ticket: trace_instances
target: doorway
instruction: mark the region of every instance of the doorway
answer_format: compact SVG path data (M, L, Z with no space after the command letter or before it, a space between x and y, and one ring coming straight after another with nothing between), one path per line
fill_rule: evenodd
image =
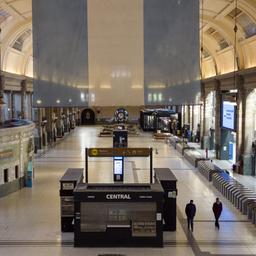
M223 160L227 160L234 164L236 163L236 132L231 131L226 129L221 129L221 159Z
M93 110L91 109L84 109L81 114L81 124L84 125L94 125L95 123L95 114Z

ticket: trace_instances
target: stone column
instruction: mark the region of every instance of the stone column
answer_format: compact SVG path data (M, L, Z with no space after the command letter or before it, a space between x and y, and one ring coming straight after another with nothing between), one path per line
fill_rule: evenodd
M56 108L53 108L52 115L52 132L53 142L56 142L57 138L57 122L58 118L56 112L57 114Z
M11 103L10 101L11 107L11 111L10 109L11 113L11 118L15 118L15 100L14 93L15 92L11 91Z
M23 119L27 119L28 117L27 113L26 96L27 86L27 82L26 80L22 80L21 83L21 118Z
M241 76L237 77L237 82L236 82L238 90L237 95L237 111L236 128L237 126L236 133L236 162L240 162L243 157L244 153L245 131L245 126L246 120L245 116L246 110L246 105L247 93L244 87L244 81L243 79ZM243 167L244 166L241 165L237 166L237 172L243 174Z
M33 118L33 108L32 97L32 93L29 91L27 91L26 96L26 100L27 98L26 102L27 112L26 110L27 115L27 119L30 120L34 119Z
M70 117L71 121L71 129L74 129L76 125L75 118L75 108L73 107L71 108L69 108L70 113L71 113Z
M0 75L0 125L5 121L4 118L4 110L6 103L4 101L4 91L5 83L4 76L2 75Z
M43 129L43 115L42 111L43 112L41 108L38 108L37 111L37 116L38 114L37 119L38 119L37 126L39 139L38 144L38 149L42 149L43 145L43 135L44 137L43 132L44 132Z
M191 110L191 130L193 133L195 128L194 125L194 114L195 116L194 111L194 105L192 105L190 106Z
M31 117L31 121L33 118L33 94L31 91L29 94L31 106L30 109Z
M61 136L62 138L64 134L62 114L62 108L56 108L56 117L58 118L56 122L57 130L57 137L61 138Z
M41 124L42 136L42 146L46 146L48 145L47 132L46 121L47 123L46 113L45 108L41 108L39 109L40 111L41 118L41 122L40 126Z
M185 117L184 120L185 124L189 124L189 107L190 106L186 105L184 107L184 113Z
M256 102L256 89L250 88L249 90L249 88L245 90L244 99L244 110L242 116L243 130L241 147L241 151L240 155L243 155L238 160L242 161L241 165L242 165L240 172L245 175L255 175L253 172L253 167L252 158L253 154L252 147L252 142L254 142L256 138L254 128L255 130L254 120L255 116Z
M201 85L201 101L202 103L200 107L200 135L201 149L204 149L204 143L205 127L205 117L206 101L205 86L202 82Z
M216 80L215 86L216 98L215 115L215 150L216 156L214 156L218 159L220 159L220 155L221 139L221 130L220 126L221 110L221 88L220 81L218 80Z
M8 94L8 104L7 109L8 107L7 111L8 109L8 119L11 119L12 117L12 102L11 104L12 96L11 97L12 93L11 90Z
M53 134L52 129L53 131L53 122L52 118L53 108L50 107L45 109L46 113L47 124L46 125L47 134L48 142L51 143L53 142Z
M35 128L34 136L35 148L35 153L37 153L37 150L42 149L43 143L43 120L42 109L40 108L36 108L35 111L34 119L33 120L36 125Z
M181 129L182 129L185 123L185 106L183 106L185 105L181 106L182 112L181 110L182 115L181 120L182 120L181 125Z
M70 132L70 125L69 112L69 108L63 108L63 112L65 116L64 121L64 132Z
M68 131L70 132L71 131L72 119L72 108L67 108L68 122Z
M77 124L78 126L81 125L81 111L78 107L77 109Z
M191 114L190 110L191 106L189 104L187 107L187 122L190 126L190 130L191 128L191 115L189 114Z

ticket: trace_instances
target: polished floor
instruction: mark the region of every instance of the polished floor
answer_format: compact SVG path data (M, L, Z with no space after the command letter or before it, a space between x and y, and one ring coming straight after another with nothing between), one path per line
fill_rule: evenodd
M73 233L60 233L60 226L59 179L68 167L84 167L84 148L97 146L102 147L112 146L112 138L101 138L97 137L100 127L79 127L57 145L39 157L35 161L35 177L32 188L27 188L0 199L0 255L34 256L47 255L78 255L95 256L107 254L114 254L130 256L151 255L167 256L174 255L184 256L197 255L256 255L256 227L249 222L232 204L223 198L216 189L203 178L198 171L194 168L176 151L161 141L154 141L149 133L143 133L138 137L129 137L129 146L140 147L152 146L154 150L154 167L168 167L174 172L178 180L178 192L177 231L164 233L164 248L73 248ZM89 182L111 181L112 177L111 170L111 162L105 159L90 159L89 166ZM126 170L125 181L130 182L142 182L147 180L149 164L145 159L130 159L126 164ZM184 210L186 203L192 198L197 206L194 233L187 232ZM221 218L220 230L215 229L211 207L217 196L222 200L224 208Z

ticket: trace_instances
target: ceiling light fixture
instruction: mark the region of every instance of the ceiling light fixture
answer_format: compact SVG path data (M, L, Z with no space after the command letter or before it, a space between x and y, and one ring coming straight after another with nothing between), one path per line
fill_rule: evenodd
M154 85L149 85L148 88L151 89L155 89L166 88L166 85L164 84L158 84Z

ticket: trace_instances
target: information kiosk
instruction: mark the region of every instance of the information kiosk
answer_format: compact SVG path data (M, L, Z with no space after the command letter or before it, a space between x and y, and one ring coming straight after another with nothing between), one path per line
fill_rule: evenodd
M163 197L163 189L158 182L154 184L78 184L74 192L75 204L75 218L74 241L74 246L78 247L95 246L130 246L163 247L163 232L162 219L163 211L162 207Z
M168 168L154 168L155 174L153 177L152 160L152 148L90 148L86 150L85 184L82 182L83 174L83 169L68 169L60 181L61 211L62 231L74 231L74 247L106 247L110 246L143 247L163 247L163 230L176 231L176 197L177 193L176 184L176 178ZM138 183L134 184L116 183L90 183L88 175L88 157L117 157L117 162L119 157L149 157L150 161L150 183ZM118 162L116 169L122 168Z

